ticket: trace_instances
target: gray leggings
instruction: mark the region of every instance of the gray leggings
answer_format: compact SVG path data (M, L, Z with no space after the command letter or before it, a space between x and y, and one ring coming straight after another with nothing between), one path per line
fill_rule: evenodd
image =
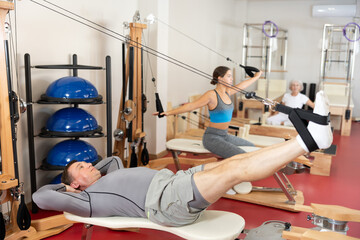
M246 152L242 149L238 146L255 146L254 144L248 141L238 137L228 134L226 130L219 129L210 127L209 126L206 130L202 140L204 147L211 152L223 158L231 157L235 155L240 154Z

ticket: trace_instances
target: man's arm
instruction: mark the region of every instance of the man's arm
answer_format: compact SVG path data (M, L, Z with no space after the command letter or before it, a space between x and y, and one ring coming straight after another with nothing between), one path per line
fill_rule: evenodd
M105 158L95 165L95 168L99 170L102 175L106 174L119 169L123 169L124 167L122 162L119 157L113 156L111 157Z
M51 185L46 185L42 187L35 192L32 197L34 202L42 209L58 211L64 211L69 212L76 215L90 217L91 215L90 207L89 198L86 192L77 193L71 192L66 192L66 186L63 184L49 184Z

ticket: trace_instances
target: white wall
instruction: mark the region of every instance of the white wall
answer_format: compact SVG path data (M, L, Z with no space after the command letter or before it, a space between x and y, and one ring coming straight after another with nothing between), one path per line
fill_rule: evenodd
M288 48L287 73L282 75L287 80L298 79L306 83L319 83L320 70L322 30L325 23L344 25L355 20L350 17L328 17L324 18L312 17L311 13L313 5L338 4L356 4L356 0L318 0L314 1L308 0L293 0L289 1L281 0L254 0L248 1L244 0L232 1L175 1L170 3L170 25L219 53L233 59L237 62L241 62L242 48L241 50L243 27L244 23L262 23L267 20L272 20L280 27L288 30ZM169 54L211 75L213 69L218 65L234 66L221 57L178 33L170 30L169 35L170 49ZM169 70L169 100L175 105L186 102L189 96L201 93L211 88L204 78L170 65ZM359 71L355 71L360 67L360 62L356 60L353 89L353 93L360 91L359 76ZM242 70L237 68L237 78L242 78ZM354 116L360 116L359 108L354 108ZM359 103L360 99L354 94L355 106ZM277 78L276 73L271 73L273 77Z
M16 8L18 51L20 95L25 100L24 53L30 53L32 65L51 64L69 64L73 53L78 54L78 64L101 66L105 66L105 56L110 55L112 62L112 91L113 103L112 108L113 112L113 130L116 125L121 93L122 73L122 58L121 54L122 42L98 32L78 23L28 1L17 1ZM127 30L123 30L123 21L132 21L132 17L138 7L137 1L109 0L100 2L96 1L80 0L75 2L70 0L61 0L52 2L92 21L123 34L127 34ZM26 115L22 113L18 128L18 152L20 176L20 181L25 182L26 199L30 201L30 183ZM32 69L33 95L33 101L39 100L39 96L44 93L49 84L60 77L71 75L71 71L63 70L44 70ZM42 105L34 104L35 134L39 133L40 129L44 126L48 117L56 110L65 106ZM36 167L40 166L48 151L58 142L65 139L43 139L36 137L35 143L37 163ZM83 71L79 70L79 76L91 81L97 88L100 94L105 98L105 71ZM106 129L105 112L105 105L95 106L81 106L94 115L100 125ZM97 150L99 155L106 156L106 143L104 138L98 139L87 139ZM38 170L37 174L39 186L49 181L59 172L49 171L45 172ZM15 22L15 11L12 11L11 20Z
M280 27L288 30L288 48L287 73L280 75L272 72L271 78L284 78L289 81L294 79L298 79L306 83L319 83L320 75L321 49L322 32L324 24L332 24L343 25L355 21L359 22L359 18L355 19L351 17L312 17L312 5L354 5L358 4L356 0L293 0L289 1L283 0L271 0L205 1L180 1L173 0L170 5L170 25L205 45L216 52L231 58L237 62L241 62L242 49L241 48L244 23L262 23L267 20L272 20ZM234 66L221 57L193 41L170 29L169 34L169 54L209 74L218 65ZM206 79L172 65L169 68L169 99L175 106L182 103L187 102L188 96L201 93L211 88ZM359 103L360 99L356 93L360 91L359 72L360 61L356 59L353 86L353 98L355 106L353 113L354 117L359 117L360 113ZM237 68L237 81L243 78L241 69Z
M321 50L322 30L325 23L332 24L344 25L354 20L349 17L325 18L311 17L312 5L339 4L356 4L355 0L345 0L341 1L337 0L319 0L315 1L301 0L297 0L287 1L286 5L284 1L275 1L257 0L255 1L248 1L248 22L263 22L266 20L272 20L279 26L288 30L288 73L285 75L287 80L298 79L307 83L318 83L320 74ZM357 72L355 79L360 77Z
M235 16L237 16L236 1L232 0L216 1L218 0L202 0L194 1L186 0L184 1L176 0L170 2L170 18L169 25L186 35L191 37L191 39L171 29L169 31L169 55L207 74L212 75L213 70L219 65L224 65L232 67L231 63L226 61L226 59L218 54L232 59L238 62L241 60L241 45L238 40L241 39L241 25L235 22ZM214 87L210 84L210 80L178 67L174 65L169 65L168 96L174 106L188 101L189 96L202 93Z
M131 22L136 10L140 9L142 21L150 12L173 27L194 39L190 39L160 23L151 24L144 32L146 44L159 51L206 73L211 75L214 68L219 65L234 66L223 58L220 54L240 63L242 51L242 32L244 23L261 23L268 19L289 30L288 71L286 79L299 79L308 83L319 83L320 53L319 42L322 36L322 28L325 23L345 24L353 20L352 18L315 18L311 16L311 5L330 4L355 4L356 0L271 0L196 0L140 0L136 1L124 0L106 0L101 2L90 0L53 0L52 2L59 5L95 22L125 35L129 31L123 28L123 21ZM71 54L77 53L80 64L104 66L105 56L110 55L112 59L113 129L116 125L121 93L122 68L121 51L121 42L41 7L29 1L17 1L16 6L20 94L25 100L24 53L30 53L32 65L70 63ZM212 88L209 80L150 55L153 74L151 74L147 56L145 53L145 83L147 96L149 101L148 110L145 116L145 130L150 153L157 154L165 149L166 120L153 117L151 113L155 111L154 88L150 78L154 75L157 80L157 90L161 96L164 108L167 101L171 101L174 106L186 102L191 95L202 93ZM18 153L20 165L20 180L25 182L25 191L29 194L30 183L26 118L24 113L18 125ZM71 73L64 70L40 70L32 69L33 97L36 101L52 81ZM35 103L35 132L39 131L47 119L59 106L40 106ZM79 76L86 78L97 86L100 93L105 97L104 72L80 71ZM59 139L42 139L36 138L37 167L47 152ZM97 119L101 126L105 124L105 106L88 106L87 108ZM360 60L356 60L354 94L355 107L360 105L360 99L356 93L360 91L359 72ZM90 140L97 149L100 155L105 156L106 146L105 140ZM52 172L37 174L40 184L47 182L56 174ZM236 69L236 81L242 80L242 70ZM354 109L354 116L360 116L359 106ZM12 21L14 21L14 11L12 11ZM195 40L206 46L198 45Z

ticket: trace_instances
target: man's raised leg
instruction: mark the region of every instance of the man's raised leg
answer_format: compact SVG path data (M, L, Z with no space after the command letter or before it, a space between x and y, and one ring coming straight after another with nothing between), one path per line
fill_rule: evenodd
M307 128L310 133L314 139L317 145L320 149L325 149L331 146L331 145L333 138L330 123L327 125L323 125L317 124L313 122L309 122L309 124ZM327 116L329 112L329 101L326 95L323 91L319 91L316 95L315 107L314 108L313 113L315 113L323 116ZM302 140L299 134L297 137L296 137L299 143L303 148L306 152L309 152L303 140L303 138Z
M262 179L270 176L297 157L304 154L308 151L301 137L297 136L297 138L253 152L237 155L219 162L205 165L204 171L195 173L194 178L195 183L199 191L206 200L211 203L215 202L226 193L226 191L235 185L245 181L253 181ZM332 135L330 125L320 125L310 122L308 128L309 132L313 137L315 141L320 148L326 148L330 146L332 142ZM314 112L323 116L327 116L329 112L329 107L327 99L323 92L318 92L316 99Z

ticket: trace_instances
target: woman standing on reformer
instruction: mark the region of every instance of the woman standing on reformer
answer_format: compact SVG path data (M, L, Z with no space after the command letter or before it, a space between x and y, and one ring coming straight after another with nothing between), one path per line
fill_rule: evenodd
M231 120L234 107L230 97L238 91L233 89L245 89L259 79L262 73L261 71L255 73L254 77L241 82L234 87L230 88L233 84L233 79L231 70L227 67L223 66L218 66L213 73L213 78L210 83L217 86L215 89L206 92L196 101L185 104L182 106L172 110L161 113L161 114L166 116L180 114L185 112L189 112L196 109L207 105L209 110L210 120L210 124L207 128L203 137L203 144L206 149L215 154L223 158L227 158L245 152L243 149L239 148L239 146L255 146L251 142L235 136L228 134L228 128ZM158 113L154 113L154 115L158 115Z

